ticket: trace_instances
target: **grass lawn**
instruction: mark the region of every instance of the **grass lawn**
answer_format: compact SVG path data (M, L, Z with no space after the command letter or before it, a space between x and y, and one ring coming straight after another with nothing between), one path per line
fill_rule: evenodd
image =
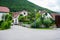
M39 28L37 29L44 30L53 30L53 28Z
M53 30L53 28L32 28L32 29L43 30Z

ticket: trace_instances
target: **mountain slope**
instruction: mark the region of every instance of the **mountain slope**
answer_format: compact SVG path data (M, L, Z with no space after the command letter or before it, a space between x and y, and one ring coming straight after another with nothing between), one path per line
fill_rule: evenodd
M49 12L54 12L52 11L47 9L36 5L26 0L0 0L0 6L5 6L9 8L10 8L11 12L14 12L23 10L27 10L32 12L33 11L35 10L33 9L40 10L47 10Z

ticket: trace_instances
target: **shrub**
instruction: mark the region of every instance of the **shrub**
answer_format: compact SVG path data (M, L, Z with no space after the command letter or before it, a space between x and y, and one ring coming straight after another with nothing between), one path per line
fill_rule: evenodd
M0 29L1 27L2 22L3 24L3 20L0 20Z
M25 24L30 24L31 22L30 18L28 17L30 16L24 16L21 14L18 19L19 19L19 22L23 22Z
M24 18L22 14L18 16L20 17L18 18L19 22L23 22L24 20L23 21Z
M51 19L52 23L51 22L51 26L54 25L55 25L55 20Z
M47 29L48 28L51 26L52 21L49 17L49 19L44 19L43 23Z
M12 20L12 16L10 15L5 15L5 20L9 20L8 21Z
M42 23L40 18L39 17L36 21L31 24L31 27L34 28L41 28L41 25Z
M9 16L10 14L12 17L13 13L14 12L9 12Z
M9 21L12 20L12 15L10 14L5 14L7 15L3 15L2 18L4 21ZM5 20L4 19L5 17Z
M0 22L0 26L2 30L7 29L9 29L11 25L12 21L12 14L7 14L2 16L2 20ZM5 16L5 21L4 19Z
M9 29L11 25L11 22L10 21L6 21L1 24L1 28L2 30L7 29Z
M32 24L31 27L32 28L40 28L40 25L36 22Z
M40 18L41 16L41 14L40 13L36 13L36 19Z

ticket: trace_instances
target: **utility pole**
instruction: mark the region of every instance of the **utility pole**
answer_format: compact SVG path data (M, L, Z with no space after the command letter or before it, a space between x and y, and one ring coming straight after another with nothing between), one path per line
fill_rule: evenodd
M37 10L36 9L34 10L35 14L35 18L34 23L36 28L36 12Z

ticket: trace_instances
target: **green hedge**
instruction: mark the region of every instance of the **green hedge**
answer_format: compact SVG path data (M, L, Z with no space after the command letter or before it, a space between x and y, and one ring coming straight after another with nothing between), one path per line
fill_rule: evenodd
M2 30L11 28L10 27L12 22L12 18L11 14L8 14L4 15L3 15L2 18L3 19L4 16L5 16L5 20L3 20L0 21L0 29Z
M10 21L6 21L1 24L1 28L2 30L7 29L9 29L11 25L11 22Z
M3 24L3 20L0 20L0 29L1 27L2 22Z
M36 21L31 24L31 28L41 28L42 23L40 18L39 17Z
M44 19L43 23L47 29L48 28L51 26L52 20L50 19Z

